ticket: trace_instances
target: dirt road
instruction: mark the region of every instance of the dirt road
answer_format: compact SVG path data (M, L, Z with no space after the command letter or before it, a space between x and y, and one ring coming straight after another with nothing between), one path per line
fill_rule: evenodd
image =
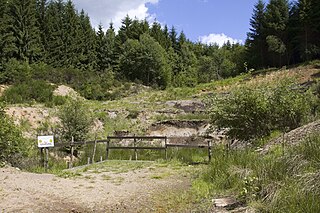
M60 177L50 174L38 174L23 172L13 168L0 168L0 212L101 212L153 212L153 208L151 200L153 196L168 192L183 187L189 187L188 177L176 168L174 169L163 166L158 166L152 163L148 164L134 165L123 165L115 163L110 163L97 166L85 168L80 171L67 172L60 175L65 177Z

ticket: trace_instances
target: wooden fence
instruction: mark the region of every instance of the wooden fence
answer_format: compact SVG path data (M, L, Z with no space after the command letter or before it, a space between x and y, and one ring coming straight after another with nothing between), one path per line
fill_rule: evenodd
M167 155L167 149L175 147L182 148L199 148L208 150L208 156L209 162L211 161L212 151L212 142L213 138L208 136L196 137L198 140L199 139L208 140L206 145L188 144L168 143L168 141L185 140L190 140L194 139L195 137L176 137L156 136L132 136L109 136L105 139L101 140L86 141L80 142L75 142L72 137L71 143L59 143L55 144L55 147L70 147L71 153L70 157L70 161L67 168L73 168L74 154L75 147L81 145L94 144L94 149L92 159L94 159L95 152L97 144L102 143L106 144L106 150L105 159L108 160L109 156L110 150L134 150L135 160L138 160L138 154L137 150L157 150L165 152L165 159L167 160L168 156ZM129 140L129 139L133 140L133 145L129 146L111 146L110 143L113 140ZM138 140L142 141L146 141L161 140L161 146L137 146L137 142ZM41 149L41 159L45 160L43 149ZM88 160L88 165L90 162L90 157ZM101 162L103 157L100 157ZM47 149L45 153L48 153ZM46 161L49 159L46 157Z

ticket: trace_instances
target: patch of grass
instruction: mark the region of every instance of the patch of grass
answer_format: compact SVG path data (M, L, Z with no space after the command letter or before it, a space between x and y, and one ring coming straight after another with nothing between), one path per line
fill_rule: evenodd
M151 175L151 177L149 178L154 179L164 179L170 176L172 174L169 172L164 172L160 173Z
M275 148L266 155L262 155L252 150L234 150L227 153L222 148L218 148L213 151L212 161L208 167L202 171L198 177L194 181L192 187L192 193L197 201L206 200L216 196L235 196L240 200L255 208L259 212L320 212L320 202L318 198L320 195L320 147L320 134L307 139L299 145L282 150L281 145Z
M65 178L74 178L82 176L83 175L77 172L63 171L62 171L56 174L58 177Z
M103 173L102 178L103 180L108 181L112 179L112 177L108 175L104 174Z
M123 183L125 179L122 177L117 177L113 179L112 178L112 183L116 185L121 185Z

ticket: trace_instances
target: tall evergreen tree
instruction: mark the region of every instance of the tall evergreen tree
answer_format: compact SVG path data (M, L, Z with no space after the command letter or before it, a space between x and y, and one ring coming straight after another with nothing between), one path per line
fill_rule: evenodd
M117 64L118 64L118 60L119 56L116 55L116 37L115 30L113 26L113 23L110 23L109 27L106 33L106 51L107 49L106 56L106 64L108 68L112 68L113 67Z
M80 47L78 45L80 42L80 20L76 12L75 7L71 0L68 0L65 6L63 16L63 44L64 48L63 52L65 60L64 61L64 66L68 67L69 66L76 67L80 63L80 59L78 53L80 51Z
M19 60L27 61L32 63L38 59L40 55L41 49L41 45L40 34L39 30L37 26L36 15L36 4L35 0L11 0L9 2L8 9L4 15L4 18L6 22L5 36L4 41L5 42L3 51L7 58L13 57Z
M103 30L103 26L100 24L99 24L97 33L96 42L96 48L97 64L97 68L99 72L100 72L104 71L107 67L108 62L107 59L107 45L106 38L105 34Z
M65 51L64 44L64 40L63 17L65 6L63 0L59 0L55 2L51 1L48 6L45 18L46 26L46 41L45 48L47 53L47 57L46 62L56 67L60 67L64 66L65 62L64 49Z
M78 31L79 37L78 42L79 42L78 46L78 50L79 64L77 67L81 69L89 69L91 70L96 67L96 34L94 30L91 25L89 16L82 10L79 17L80 24L79 33Z
M46 51L45 49L47 45L46 44L46 34L49 32L47 32L45 16L46 16L47 2L47 0L37 0L36 3L36 11L37 24L40 31L40 36L43 48L42 56L42 60L45 59Z
M179 48L177 38L177 34L176 30L174 26L173 25L169 33L169 37L171 42L171 44L174 50L177 52L179 51Z
M247 35L246 45L247 49L247 57L246 57L250 67L259 68L266 66L266 62L265 60L267 43L266 45L265 26L266 22L265 17L265 5L263 1L259 0L254 7L253 12L252 18L250 20L250 31Z
M118 32L117 39L117 45L120 46L126 42L126 40L132 37L131 32L131 26L133 21L132 20L129 16L128 14L122 21L122 24Z
M5 59L4 50L5 42L6 25L7 23L5 21L4 14L5 14L8 7L8 5L7 0L0 0L0 11L3 11L0 14L0 70L1 72L2 64Z
M287 33L289 17L289 5L288 0L270 0L270 1L266 8L267 32L266 31L267 36L266 38L268 46L268 49L270 53L270 60L271 58L270 64L274 66L281 66L287 63L288 57L284 54L287 53Z

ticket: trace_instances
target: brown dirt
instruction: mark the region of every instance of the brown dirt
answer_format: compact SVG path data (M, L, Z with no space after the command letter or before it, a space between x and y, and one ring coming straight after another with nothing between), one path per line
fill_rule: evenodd
M181 171L175 171L166 167L157 168L150 167L124 172L98 171L96 170L83 172L81 176L72 178L61 178L51 174L38 174L23 172L13 168L0 168L0 211L3 212L91 212L154 212L150 200L155 195L168 192L183 187L188 188L190 182L186 176L183 176Z
M57 87L53 93L56 96L65 96L76 97L80 97L80 96L75 90L70 87L63 85L61 85Z

